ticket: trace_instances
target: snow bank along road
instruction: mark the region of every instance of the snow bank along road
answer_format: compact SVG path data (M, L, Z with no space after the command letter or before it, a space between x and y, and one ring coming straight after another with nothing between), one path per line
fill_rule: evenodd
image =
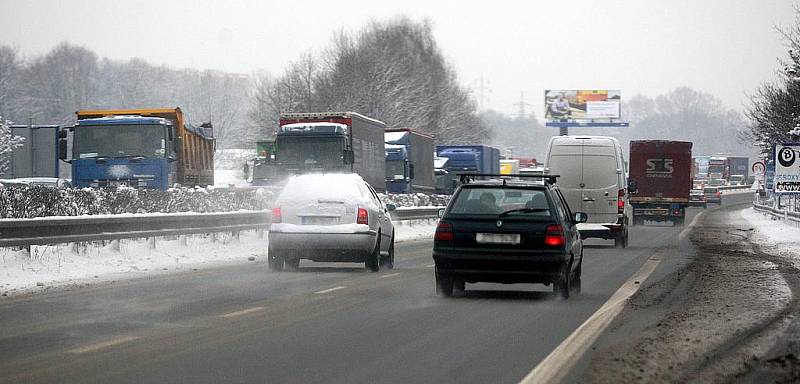
M430 240L409 241L397 245L397 269L369 274L360 265L302 263L298 273L270 273L263 262L154 276L69 291L59 291L0 299L0 382L211 382L342 382L399 382L517 383L599 309L636 272L651 259L658 256L662 260L648 280L663 277L685 263L692 246L680 227L632 227L630 248L623 250L614 249L610 242L591 240L585 254L582 295L567 301L556 299L545 286L469 284L465 296L448 301L434 296ZM567 380L583 371L592 355L591 348L571 370ZM690 220L700 211L691 209Z

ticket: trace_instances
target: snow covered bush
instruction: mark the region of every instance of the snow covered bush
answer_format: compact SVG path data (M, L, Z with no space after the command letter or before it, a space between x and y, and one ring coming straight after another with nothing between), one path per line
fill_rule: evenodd
M218 212L226 212L242 210L262 210L270 208L274 196L271 192L259 190L235 191L222 189L184 188L165 191L127 188L111 189L56 189L39 186L14 186L12 187L0 187L0 218L27 218L53 216L67 216L136 213Z
M378 194L384 204L389 203L395 204L398 207L409 207L432 206L446 206L450 198L450 195L430 195L422 193L412 193L410 194Z
M8 169L11 152L22 145L24 138L22 137L13 135L10 128L10 122L5 120L1 115L0 118L0 175L3 175Z

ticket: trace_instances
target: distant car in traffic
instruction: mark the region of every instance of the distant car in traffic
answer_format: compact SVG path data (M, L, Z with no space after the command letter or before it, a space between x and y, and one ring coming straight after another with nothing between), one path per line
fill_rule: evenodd
M706 186L703 190L704 195L707 203L712 203L721 204L722 199L721 192L719 188L715 186Z
M727 184L727 180L723 179L711 179L707 181L706 186L723 186Z
M689 206L699 206L704 208L708 207L707 206L706 198L703 189L692 189L690 193L689 200Z
M446 209L442 209L434 238L433 257L435 264L435 277L437 294L446 297L452 296L454 291L463 291L468 283L484 282L509 283L534 283L553 284L553 291L564 298L581 291L583 244L576 224L587 221L587 216L584 212L573 213L559 189L550 179L543 183L539 178L509 178L480 181L462 180L463 184L458 188Z
M394 265L394 230L390 214L396 207L391 204L384 205L374 189L357 174L307 174L291 177L276 200L272 213L272 222L269 232L268 260L270 269L278 271L297 270L301 259L306 259L318 262L363 262L370 271L377 271L382 267L391 269Z
M746 179L744 175L731 175L728 182L729 185L734 186L745 185L746 181Z

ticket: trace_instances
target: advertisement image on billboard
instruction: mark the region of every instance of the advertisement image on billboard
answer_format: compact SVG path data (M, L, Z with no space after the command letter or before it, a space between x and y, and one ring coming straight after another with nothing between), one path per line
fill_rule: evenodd
M775 193L800 193L800 143L789 143L775 146L774 169L775 167L773 184Z
M545 119L548 121L580 121L603 120L616 120L620 119L621 90L545 90Z

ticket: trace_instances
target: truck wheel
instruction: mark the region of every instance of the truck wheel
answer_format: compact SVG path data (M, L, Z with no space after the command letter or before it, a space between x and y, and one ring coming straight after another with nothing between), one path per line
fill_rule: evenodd
M454 283L453 277L447 274L436 272L435 275L436 288L436 292L438 296L447 298L452 297L453 293Z
M279 253L275 251L269 250L268 253L268 265L269 269L273 271L280 272L284 270L284 261L283 257Z
M367 255L365 262L365 267L369 270L373 272L378 272L380 269L381 259L380 254L380 238L381 234L378 232L377 239L375 248L371 254Z
M626 248L628 243L628 236L627 227L623 232L623 234L617 238L614 239L615 244L614 242L616 248Z
M283 269L287 271L294 272L298 271L299 267L300 259L294 257L290 258L282 257L284 265Z

